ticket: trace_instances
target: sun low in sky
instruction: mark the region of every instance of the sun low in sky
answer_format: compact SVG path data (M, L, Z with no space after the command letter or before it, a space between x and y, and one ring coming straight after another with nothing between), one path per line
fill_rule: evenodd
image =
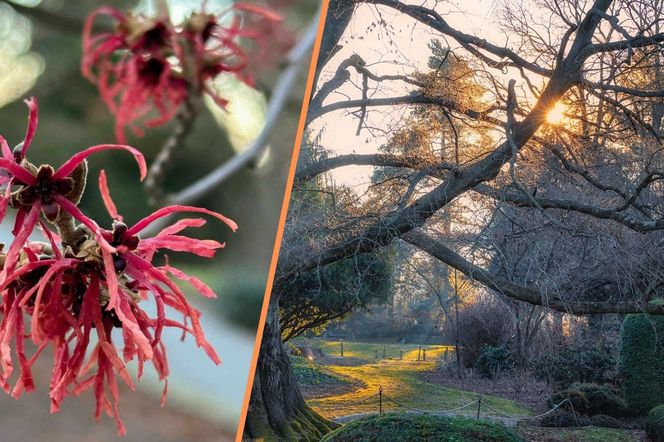
M547 112L547 122L553 125L557 125L561 124L566 117L565 115L566 107L562 102L558 102Z

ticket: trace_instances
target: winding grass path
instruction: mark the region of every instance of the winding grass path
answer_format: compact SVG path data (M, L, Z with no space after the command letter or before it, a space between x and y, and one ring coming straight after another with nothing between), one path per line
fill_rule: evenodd
M478 399L475 393L446 387L421 380L421 372L433 370L437 360L452 348L435 345L423 346L427 351L427 361L417 361L418 344L387 344L344 342L344 358L340 358L340 342L322 339L309 339L298 342L323 351L327 357L312 361L323 370L348 380L359 387L353 390L307 400L308 404L324 417L343 423L371 414L377 413L379 409L377 393L381 386L385 395L409 407L434 413L458 407ZM524 439L551 442L625 442L643 440L642 432L593 427L570 429L527 427L518 427ZM531 410L507 399L484 395L481 402L511 416L532 416ZM482 418L513 426L514 421L502 419L488 409L482 408ZM383 403L383 411L409 411L385 399ZM476 404L453 414L474 417L477 411ZM386 359L381 358L384 350ZM403 360L398 359L403 353Z
M423 346L427 351L427 361L417 361L418 351L417 345L405 345L391 344L385 345L386 356L396 359L375 359L376 353L382 358L384 344L344 343L344 356L363 359L367 362L352 366L345 365L344 358L326 358L325 369L362 386L353 391L310 400L307 403L326 418L335 419L345 416L379 412L378 390L382 386L384 395L414 409L436 412L454 409L474 401L479 397L474 393L442 386L422 381L419 376L420 372L433 370L439 357L450 348L443 346ZM482 396L482 402L506 414L514 416L526 416L530 414L530 410L510 400L489 396ZM316 340L307 342L312 346L320 349L328 355L339 354L339 341ZM408 411L384 397L383 404L383 411ZM455 413L459 415L474 416L477 411L476 404ZM484 407L481 415L487 417L495 414ZM399 350L403 350L403 360L399 360Z

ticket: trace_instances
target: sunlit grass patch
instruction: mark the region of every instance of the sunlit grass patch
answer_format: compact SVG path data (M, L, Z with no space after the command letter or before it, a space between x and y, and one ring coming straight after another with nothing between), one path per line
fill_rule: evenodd
M363 382L366 386L352 392L326 398L312 400L309 404L326 417L334 417L351 414L377 412L379 407L376 395L382 386L385 397L383 403L383 410L394 410L405 409L390 401L390 397L408 407L430 411L441 411L459 407L477 399L477 394L421 381L417 376L418 372L433 369L434 362L384 361L377 363L352 367L328 365L329 370L340 375ZM521 416L529 414L528 410L508 400L495 397L485 396L482 400L486 404L506 414ZM462 414L473 415L477 410L472 406L458 412Z
M343 341L343 349L344 357L351 357L363 359L399 359L402 355L404 359L417 359L419 346L425 350L427 359L441 358L446 351L452 352L453 347L442 345L429 345L390 343L367 343L361 342ZM307 339L307 343L313 347L321 350L327 355L335 357L341 356L341 349L342 343L338 340L330 340L318 338ZM299 340L295 342L303 342Z
M459 407L477 399L477 394L422 381L417 374L435 369L437 356L442 355L447 348L443 346L427 346L427 361L417 361L418 344L385 344L386 357L390 358L388 351L404 349L404 359L391 359L381 359L384 344L344 342L344 356L367 359L371 361L365 364L353 366L337 365L328 361L325 367L327 371L352 380L356 380L363 386L350 392L344 392L337 395L313 399L308 402L316 411L328 418L340 417L355 414L373 413L379 411L379 400L377 396L379 388L383 387L383 411L405 411L404 407L399 406L389 399L392 399L414 409L430 411L443 411ZM530 414L529 410L509 400L490 396L483 396L482 402L508 415L521 416ZM329 356L330 348L338 349L339 341L309 340L309 344L321 349ZM470 416L475 415L477 410L474 405L458 412ZM488 409L482 409L483 415L494 415ZM379 351L379 360L374 360L376 351Z

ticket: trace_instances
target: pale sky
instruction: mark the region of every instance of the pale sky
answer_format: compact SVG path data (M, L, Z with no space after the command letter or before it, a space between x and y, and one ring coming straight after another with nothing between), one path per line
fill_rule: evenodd
M427 71L427 63L430 52L428 44L431 39L441 37L438 33L414 20L389 8L365 4L359 6L341 41L343 48L330 61L321 75L321 82L330 79L341 61L356 53L364 59L371 70L378 74L409 74L416 70ZM383 137L374 138L366 129L356 136L358 119L346 111L338 111L327 114L313 122L310 127L314 136L321 131L320 144L337 155L352 153L374 153L387 140ZM494 18L502 0L469 0L440 3L436 9L450 25L461 31L478 36L498 45L506 43L509 39L498 27ZM373 172L373 166L349 166L335 170L332 174L337 183L365 188ZM369 121L372 126L386 128L397 123L398 117L406 115L411 109L403 107L397 111L393 108L384 108L371 111ZM366 31L370 25L380 19L377 10L392 27L393 48L398 48L397 53L390 53L383 28ZM393 87L384 87L374 93L373 98L404 95L409 89L394 82ZM361 98L358 90L352 85L348 85L339 90L354 99ZM333 94L325 102L330 103L346 99L340 94ZM409 62L398 66L393 63L395 59L402 63ZM451 45L456 46L454 41L448 38ZM429 1L425 3L430 6L434 3ZM514 73L508 73L512 79ZM352 75L353 80L359 77Z

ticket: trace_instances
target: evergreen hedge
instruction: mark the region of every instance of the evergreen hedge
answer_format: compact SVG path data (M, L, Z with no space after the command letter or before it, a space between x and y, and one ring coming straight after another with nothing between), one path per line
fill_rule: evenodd
M660 405L652 409L648 415L646 419L645 427L646 433L650 439L654 442L664 442L664 405Z
M645 415L653 408L664 403L664 315L650 316L639 314L626 315L623 323L621 333L621 345L619 367L619 373L623 393L630 411L636 415Z

